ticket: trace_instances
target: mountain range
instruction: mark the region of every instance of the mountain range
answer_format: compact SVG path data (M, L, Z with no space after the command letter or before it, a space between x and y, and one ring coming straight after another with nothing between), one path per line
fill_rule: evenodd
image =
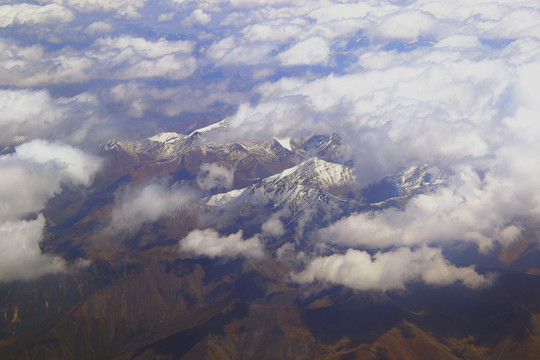
M47 275L35 280L0 283L0 353L2 359L415 359L536 359L540 351L540 264L538 245L526 239L484 255L465 242L444 251L447 258L461 267L479 263L478 273L497 272L497 278L491 287L473 289L457 284L439 287L413 282L407 288L389 291L361 291L321 282L300 286L289 276L306 265L301 253L325 250L314 239L318 229L354 213L374 213L389 208L401 209L412 198L444 187L448 175L430 164L416 164L361 187L356 180L359 170L345 160L342 134L316 134L302 139L269 139L257 142L235 142L222 137L226 122L218 122L184 133L166 132L138 141L109 140L100 150L105 164L89 190L66 186L63 191L48 202L43 214L48 224L41 244L42 252L62 257L70 263L70 271ZM195 256L181 249L179 242L197 231L214 228L224 240L237 235L261 243L263 256ZM116 225L120 203L127 203L125 212L135 218L145 211L134 212L135 202L130 202L149 182L164 190L169 201L157 217L148 216L139 225Z

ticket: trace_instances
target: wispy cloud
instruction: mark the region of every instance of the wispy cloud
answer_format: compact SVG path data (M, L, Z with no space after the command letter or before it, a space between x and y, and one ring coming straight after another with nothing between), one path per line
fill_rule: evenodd
M130 187L122 190L117 197L114 207L112 211L110 221L104 229L105 233L117 236L132 236L146 224L154 222L166 216L169 216L187 207L196 195L188 189L183 189L179 187L171 188L164 183L156 182L139 187L134 188Z

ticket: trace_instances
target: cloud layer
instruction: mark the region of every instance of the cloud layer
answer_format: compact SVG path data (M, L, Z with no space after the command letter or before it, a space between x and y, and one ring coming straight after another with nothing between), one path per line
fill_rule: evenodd
M243 141L304 136L319 132L343 132L346 160L353 164L360 187L412 165L426 163L436 166L449 175L445 188L413 198L402 210L388 209L376 212L354 214L318 231L312 240L352 248L349 252L315 260L302 274L302 282L319 280L345 284L345 272L332 273L324 264L373 270L399 254L409 260L399 266L418 269L403 278L394 279L396 289L410 281L437 283L461 281L472 287L481 283L470 268L452 268L432 246L442 248L457 241L472 242L483 252L517 241L524 231L540 225L539 148L540 88L540 5L534 0L380 1L192 0L170 0L158 2L117 0L54 0L37 2L9 2L0 9L0 145L21 145L14 155L1 156L2 182L21 198L15 204L6 191L1 216L3 234L20 227L20 234L32 234L32 245L39 242L28 227L43 228L40 218L23 222L22 217L41 210L45 201L66 184L88 185L97 167L73 146L85 146L111 138L152 136L155 129L174 126L197 113L227 118L228 128L225 138ZM182 190L153 183L120 194L108 229L119 234L172 213L187 201ZM220 191L232 187L234 171L215 164L205 164L197 180L204 191ZM184 244L230 242L233 249L247 242L258 248L256 239L242 240L241 232L224 238L211 230L195 231ZM263 235L278 237L285 233L279 217L273 216L263 226ZM455 276L438 282L426 274L437 266ZM399 249L371 257L357 249L383 249ZM204 256L237 256L225 250L204 254L193 248L189 250ZM374 284L380 277L374 276L364 281ZM363 288L356 282L347 280L354 288ZM40 183L28 180L40 176Z

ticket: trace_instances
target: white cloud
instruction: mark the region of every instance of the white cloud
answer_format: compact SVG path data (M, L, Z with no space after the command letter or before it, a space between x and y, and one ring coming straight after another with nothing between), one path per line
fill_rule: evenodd
M279 54L278 57L282 64L287 66L296 65L327 65L330 57L330 48L325 40L320 37L314 37L297 43L287 50Z
M400 11L391 15L386 19L384 17L382 22L375 31L375 34L385 37L395 39L415 39L421 35L428 34L428 32L435 22L435 18L431 14L420 11L412 11L404 12Z
M41 140L35 140L21 145L16 148L16 154L19 159L41 165L53 165L57 174L61 179L65 179L74 184L86 186L90 185L94 174L98 171L101 166L101 162L96 158L87 154L76 148L61 144L55 143L51 143Z
M154 222L165 216L171 215L186 207L193 200L194 194L190 191L175 187L170 187L165 184L153 183L137 188L127 188L117 196L115 206L112 211L110 221L104 232L114 235L130 236L135 234L143 225Z
M285 228L280 218L286 214L283 212L278 212L273 214L269 219L262 224L261 230L263 235L267 235L273 237L280 237L285 234Z
M233 37L228 37L210 46L207 52L207 56L221 66L226 65L257 65L266 63L271 60L267 57L276 45L268 43L242 44Z
M255 24L249 25L241 31L246 39L250 42L265 41L276 41L283 43L290 41L293 38L300 35L302 31L302 26L291 24L273 23L271 24Z
M14 136L21 136L42 131L48 126L53 125L61 119L64 111L59 107L49 95L47 91L15 90L0 90L0 111L3 115L0 119L0 142L5 143L12 143Z
M93 177L100 167L101 162L98 158L84 153L80 150L67 145L55 144L40 140L35 140L16 147L15 153L0 157L0 281L6 281L33 278L47 273L60 271L64 269L65 262L61 259L52 255L42 254L39 245L45 225L45 219L40 213L35 220L21 220L22 217L40 212L44 207L47 200L60 192L63 185L85 186L89 185Z
M159 15L158 20L158 22L172 21L174 18L176 14L175 12L170 12L168 13L164 13Z
M67 50L57 54L46 52L42 46L38 44L27 46L19 46L15 42L6 40L0 39L0 85L21 87L50 85L60 83L79 82L88 80L89 78L85 71L93 65L94 61L70 50Z
M109 12L113 11L128 18L135 19L141 17L140 11L146 4L147 0L48 0L48 1L64 5L85 13L104 12Z
M65 270L65 261L58 257L42 254L39 245L45 224L44 217L40 214L36 220L27 220L0 222L0 281L27 280L49 273L55 273Z
M434 193L416 196L406 205L404 210L392 208L377 211L356 214L340 220L319 232L320 237L324 241L355 246L366 246L372 248L383 248L391 246L412 246L420 244L446 243L463 240L476 243L482 252L489 250L495 241L505 244L512 243L520 234L521 230L519 226L507 224L517 214L505 213L506 199L498 195L510 190L501 184L492 184L489 180L482 182L477 174L465 168L461 174L462 185L442 188Z
M180 251L199 257L207 257L211 258L222 257L229 258L244 257L260 259L264 256L264 248L257 236L244 240L242 231L226 236L221 236L215 229L207 229L203 230L195 230L191 232L183 239L179 241Z
M53 25L58 23L74 21L76 15L68 8L55 4L51 4L42 6L23 3L22 4L10 5L4 5L0 6L0 28L3 28L14 25L30 25L34 24L47 25Z
M98 35L102 35L108 33L110 33L113 29L113 25L107 22L101 21L97 21L92 23L85 29L85 33L92 36Z
M13 220L30 213L38 212L43 208L46 201L61 190L61 185L85 186L89 185L95 173L99 170L101 163L99 159L70 146L66 145L51 143L41 140L33 140L33 141L17 146L15 153L0 157L0 220Z
M89 53L88 56L97 58L102 62L103 72L112 78L125 79L160 77L166 77L170 79L182 79L190 76L197 69L197 63L194 57L190 55L195 44L190 41L170 41L163 39L154 41L128 36L120 37L98 39L95 44L96 51ZM103 74L95 74L100 78Z
M8 145L13 144L16 137L28 140L40 137L53 137L74 143L89 140L88 132L95 120L96 107L99 103L94 95L87 93L83 93L71 98L52 98L48 90L0 90L0 111L4 114L0 119L0 144Z
M182 25L189 27L195 26L202 25L202 26L207 25L211 22L211 15L210 15L206 13L201 9L196 9L191 13L189 17L188 17L182 21Z
M120 56L120 60L124 60L126 55L125 51L145 58L154 59L174 53L181 53L188 54L192 52L194 47L194 42L182 40L176 41L169 41L163 38L156 41L150 41L143 38L127 36L121 36L119 37L110 37L98 39L95 44L106 57L109 56L109 52L113 53L115 57Z
M140 81L125 82L115 86L110 91L110 98L123 108L126 113L133 117L143 117L148 110L157 112L167 116L175 116L185 111L198 112L201 107L206 108L217 102L233 105L240 99L247 99L249 95L230 90L227 81L207 84L203 82L185 85L168 87L162 87L150 86ZM154 105L159 102L159 106Z
M421 282L431 285L449 285L459 281L469 287L476 288L489 285L491 281L490 277L483 276L477 273L472 266L466 267L457 267L449 263L443 256L440 249L423 246L416 249L402 248L384 253L379 252L372 256L367 252L350 249L343 255L339 254L316 258L302 272L291 274L291 278L298 283L310 283L316 281L320 281L347 286L359 290L386 290L404 289L409 282Z
M231 188L233 184L234 178L234 169L230 169L216 163L203 163L200 167L200 171L197 177L197 182L202 190L223 189L227 190Z
M13 143L14 137L59 137L80 142L119 126L119 119L136 118L171 117L232 106L239 110L228 118L230 139L246 140L304 136L316 132L339 131L345 133L345 152L354 158L358 181L364 185L416 163L431 163L450 173L448 188L412 199L401 212L389 209L367 214L356 214L320 232L324 239L355 247L410 246L435 243L440 247L456 240L475 242L485 252L496 242L509 245L527 227L536 227L540 219L540 193L535 181L540 174L538 160L540 72L536 65L540 59L540 4L534 0L377 1L349 1L175 0L151 4L144 0L56 0L45 6L22 4L0 6L0 24L6 31L0 42L0 123L0 143ZM29 158L16 161L35 164L30 168L18 168L21 178L43 176L43 184L32 184L40 198L29 189L25 206L36 210L58 182L47 174L54 161L45 166ZM280 220L270 219L263 229L267 233L281 234ZM146 27L164 32L162 39L142 37ZM144 222L162 216L151 212L136 216ZM193 28L178 32L173 18ZM207 189L217 184L211 177L201 185ZM195 25L209 25L211 20L212 34ZM165 204L157 214L169 213ZM166 22L153 26L155 19Z

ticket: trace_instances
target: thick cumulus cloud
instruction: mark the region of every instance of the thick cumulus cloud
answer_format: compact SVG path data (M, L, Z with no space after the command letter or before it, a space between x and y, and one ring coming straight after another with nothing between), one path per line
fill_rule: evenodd
M344 255L336 254L325 257L320 257L313 260L306 269L299 273L292 274L291 279L299 283L310 283L316 280L333 284L344 285L359 290L389 290L404 289L408 283L420 281L431 285L448 285L458 282L472 288L477 288L489 285L492 281L491 276L484 276L477 273L473 267L457 267L449 263L442 255L440 249L423 246L414 250L407 248L400 248L394 251L377 253L373 256L364 251L349 249Z
M165 216L173 214L188 206L191 200L193 200L194 194L188 190L180 188L172 188L162 183L152 183L141 187L125 189L118 195L114 209L112 211L110 222L105 229L106 233L116 236L129 236L133 235L145 224L154 222Z
M188 256L218 258L216 257L231 258L242 257L260 259L264 256L264 248L257 235L248 239L243 239L243 232L241 231L227 236L223 236L213 229L206 229L204 230L195 230L191 232L183 239L179 243L180 251L187 254Z
M44 208L46 201L61 191L62 186L88 186L91 182L94 175L100 168L101 161L97 158L70 146L38 140L34 140L16 147L15 152L11 154L0 156L0 250L0 281L4 281L33 278L47 273L60 271L64 269L65 263L63 259L47 254L42 254L39 245L45 225L45 219L39 212ZM30 218L37 214L35 218Z

